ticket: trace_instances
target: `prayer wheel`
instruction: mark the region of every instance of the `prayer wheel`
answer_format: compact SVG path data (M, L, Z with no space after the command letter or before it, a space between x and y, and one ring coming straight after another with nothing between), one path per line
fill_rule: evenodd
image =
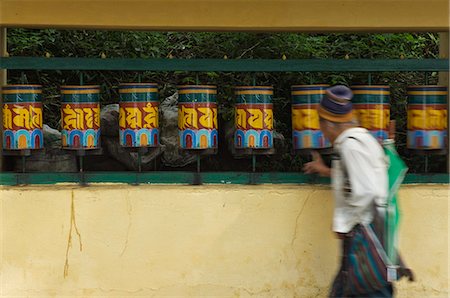
M320 128L319 117L317 109L323 96L326 94L326 89L330 86L325 84L319 84L315 85L297 85L291 86L292 106L292 120L293 146L294 150L311 149L322 149L331 147L331 143L325 138Z
M3 149L8 150L39 149L43 148L43 130L42 89L42 85L7 85L2 87L3 107L2 105L3 120Z
M408 102L407 115L407 148L424 150L445 149L447 146L447 103L448 90L446 86L428 85L410 86L407 89Z
M182 149L216 149L218 145L217 102L217 87L212 85L183 85L178 87L178 117L179 139L180 145Z
M240 149L246 149L250 148L257 149L269 149L273 147L273 106L272 102L273 94L273 87L269 86L241 86L235 88L236 101L235 112L236 119L235 126L235 148Z
M351 86L354 95L352 100L353 106L353 110L357 119L362 127L370 131L371 134L381 142L389 137L390 107L390 86L372 85L358 85L356 86Z
M65 149L94 149L98 148L100 144L99 140L100 136L100 87L96 85L84 85L80 86L61 86L61 99L62 147Z
M151 83L132 83L128 84L119 84L119 133L120 145L124 147L155 147L159 145L159 126L158 109L159 105L158 88L157 84Z

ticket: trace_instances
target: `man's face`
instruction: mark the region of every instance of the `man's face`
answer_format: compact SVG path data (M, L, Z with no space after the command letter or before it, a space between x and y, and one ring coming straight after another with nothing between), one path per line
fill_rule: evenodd
M319 125L320 123L320 128L325 137L326 138L332 142L335 140L333 138L332 140L333 133L332 133L333 131L329 122L325 120L321 119L320 118Z

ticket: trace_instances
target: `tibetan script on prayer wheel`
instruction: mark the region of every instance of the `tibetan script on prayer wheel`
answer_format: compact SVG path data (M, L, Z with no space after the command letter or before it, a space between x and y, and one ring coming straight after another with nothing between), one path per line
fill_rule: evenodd
M273 87L269 86L241 86L235 88L236 101L235 110L235 131L234 142L235 148L240 149L254 148L259 149L269 149L273 147L273 106L272 102L273 92Z
M179 139L181 148L186 149L214 149L218 147L217 101L217 87L210 85L185 85L183 86L178 86L179 99L178 102L178 117Z

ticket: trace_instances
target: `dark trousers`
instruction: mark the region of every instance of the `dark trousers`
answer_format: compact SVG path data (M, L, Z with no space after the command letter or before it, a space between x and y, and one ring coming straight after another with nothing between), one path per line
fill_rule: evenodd
M375 292L368 293L363 295L353 296L346 295L345 288L347 261L348 254L347 253L347 248L349 244L349 238L345 237L342 241L342 249L343 253L342 255L341 266L337 275L333 283L329 297L334 298L359 297L363 297L384 298L388 298L393 297L393 289L392 284L389 284L385 287Z

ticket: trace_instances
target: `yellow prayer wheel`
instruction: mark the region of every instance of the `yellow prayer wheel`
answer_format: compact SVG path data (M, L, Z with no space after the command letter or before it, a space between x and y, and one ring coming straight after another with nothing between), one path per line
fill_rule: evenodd
M448 117L447 113L448 91L446 86L428 85L410 86L407 89L408 100L407 117L407 148L412 149L428 150L443 149L447 148L447 121Z
M325 84L318 84L314 85L297 85L291 86L292 106L292 126L293 146L294 150L311 149L322 149L331 147L331 143L325 137L320 129L319 118L317 109L323 96L326 94L326 89L330 86Z
M236 102L235 110L236 114L235 144L235 148L240 149L246 149L250 148L257 149L269 149L273 148L273 106L272 102L273 94L273 87L269 86L241 86L235 88Z
M96 85L94 86L83 85L81 86L61 86L61 97L62 147L66 149L95 149L99 147L100 143L100 105L99 101L100 97L100 87Z
M119 138L121 146L128 147L155 147L159 145L159 130L158 109L159 103L158 92L158 88L157 84L151 83L131 83L129 84L120 84L119 89L120 100L119 101Z
M350 86L354 95L352 100L354 113L361 126L365 128L376 138L381 142L389 137L390 107L390 86L372 85L358 85L356 86Z
M43 123L42 96L42 85L7 85L2 87L2 91L3 103L2 107L3 121L3 149L8 150L40 149L44 147L43 132L42 133Z
M217 102L217 87L212 85L183 85L178 87L178 117L179 139L181 148L186 149L216 149L218 145Z

